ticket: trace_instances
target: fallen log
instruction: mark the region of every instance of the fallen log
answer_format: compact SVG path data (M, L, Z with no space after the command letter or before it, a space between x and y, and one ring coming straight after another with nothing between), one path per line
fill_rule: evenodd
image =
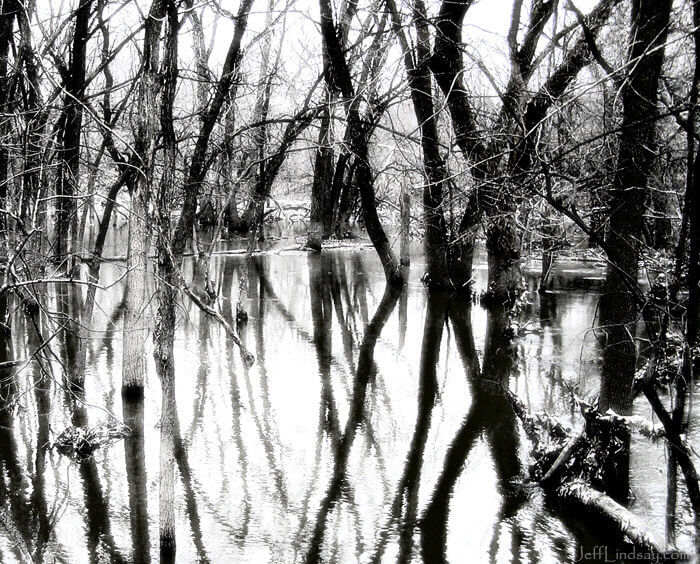
M530 470L531 479L541 487L545 493L564 505L597 516L611 529L630 542L638 553L649 555L649 559L663 559L666 555L677 554L675 547L660 540L648 524L641 518L606 494L591 485L589 477L596 474L597 468L591 468L592 463L602 465L605 454L594 452L595 448L601 446L601 441L589 435L608 422L626 428L641 422L611 412L603 415L586 405L581 405L586 424L581 432L575 433L547 414L531 414L519 398L508 391L508 396L511 404L533 446L531 453L535 461Z
M639 553L646 553L650 560L672 553L676 552L675 547L667 545L656 536L648 524L642 519L607 495L593 488L581 479L570 479L562 482L549 493L553 493L561 501L570 505L579 506L582 510L594 513L631 542Z
M539 481L543 484L556 478L559 473L574 454L580 446L584 438L584 433L580 433L570 438L555 460Z
M183 291L200 310L220 323L228 334L231 339L239 348L247 365L250 366L255 363L255 357L246 347L240 339L237 333L224 317L217 311L202 301L182 279L181 281Z

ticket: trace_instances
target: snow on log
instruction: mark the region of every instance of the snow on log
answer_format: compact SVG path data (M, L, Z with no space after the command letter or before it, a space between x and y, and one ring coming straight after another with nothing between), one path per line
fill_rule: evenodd
M630 542L644 551L659 555L663 555L675 551L673 547L668 546L657 538L645 521L605 494L595 489L579 478L562 482L553 492L563 501L575 504L579 504L585 509L593 512L603 518L620 533L627 537Z

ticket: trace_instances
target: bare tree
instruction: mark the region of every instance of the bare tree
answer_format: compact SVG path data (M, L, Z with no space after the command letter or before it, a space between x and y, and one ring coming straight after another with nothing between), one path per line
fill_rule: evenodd
M394 282L403 280L404 270L393 250L378 215L375 195L373 175L369 161L368 144L368 133L357 107L350 103L347 112L347 126L349 130L350 148L356 160L355 178L358 186L362 205L362 214L367 232L381 261L387 280ZM321 31L325 49L328 54L327 65L324 71L324 76L330 91L339 92L347 102L355 98L355 91L330 4L329 0L319 0L321 15Z
M580 71L594 60L587 34L583 33L534 95L530 94L527 86L542 58L536 56L545 26L557 2L537 0L533 3L523 39L518 44L518 30L520 25L522 2L515 0L508 37L510 60L510 78L501 98L502 104L493 121L492 129L486 133L478 123L471 99L463 80L464 65L460 48L462 41L462 27L466 13L473 4L472 0L461 0L456 2L443 2L436 26L436 38L431 63L432 71L445 97L455 133L455 140L468 164L474 185L465 203L456 238L465 245L473 240L484 213L486 218L486 246L488 251L489 269L488 294L497 301L507 301L519 294L521 286L520 263L520 239L515 216L525 174L530 170L530 156L533 140L537 138L538 127L555 101L561 97ZM601 0L585 18L585 27L595 37L620 0Z
M158 108L157 97L159 89L159 39L166 8L164 0L154 0L145 21L143 48L143 61L139 79L137 117L137 130L135 134L135 151L140 162L138 176L131 189L131 205L129 213L127 251L126 307L124 321L123 370L122 394L142 397L146 370L145 351L146 338L145 321L145 310L148 299L146 292L146 277L150 237L149 204L153 179L158 128Z

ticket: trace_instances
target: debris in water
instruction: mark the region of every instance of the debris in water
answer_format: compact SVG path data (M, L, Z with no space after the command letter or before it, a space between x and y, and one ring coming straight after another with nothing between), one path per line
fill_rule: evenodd
M236 319L237 323L242 324L248 322L248 314L244 308L241 302L236 303Z
M125 424L117 421L113 423L103 423L91 428L87 427L68 427L61 432L51 446L56 449L59 453L68 457L74 460L84 460L89 458L93 454L95 450L103 446L109 445L128 436L131 431Z

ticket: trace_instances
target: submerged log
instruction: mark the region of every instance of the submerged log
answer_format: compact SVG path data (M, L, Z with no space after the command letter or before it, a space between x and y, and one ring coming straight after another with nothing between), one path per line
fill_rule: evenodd
M623 427L629 432L631 425L645 429L647 425L637 419L620 416L612 412L602 414L584 404L582 410L586 423L584 429L576 434L547 414L532 414L514 393L508 392L508 397L533 447L531 453L535 461L530 470L531 479L539 484L545 492L559 502L596 516L621 536L629 540L638 552L649 554L651 559L660 558L676 552L676 548L661 541L646 522L608 495L591 485L602 473L607 456L595 449L614 445L609 438L595 436L602 428Z
M657 538L649 525L642 519L604 493L595 489L581 479L572 479L564 481L550 492L565 503L577 505L583 510L594 513L631 542L642 553L648 553L651 559L665 555L676 551L674 547L667 545Z

